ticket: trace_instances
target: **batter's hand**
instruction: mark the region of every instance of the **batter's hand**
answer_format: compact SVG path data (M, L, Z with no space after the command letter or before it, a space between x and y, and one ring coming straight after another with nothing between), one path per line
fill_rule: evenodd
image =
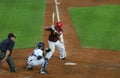
M50 27L54 30L55 30L54 25L53 25L51 26Z
M53 31L56 32L57 32L53 24L52 26L50 26Z

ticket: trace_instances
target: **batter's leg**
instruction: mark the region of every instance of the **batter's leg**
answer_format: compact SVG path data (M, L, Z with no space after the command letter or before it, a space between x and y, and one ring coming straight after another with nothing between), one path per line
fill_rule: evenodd
M65 48L64 42L63 33L60 35L60 42L61 42L63 47L65 51L64 53L66 54L64 54L66 58L67 56L67 54Z
M63 47L61 42L59 41L57 41L56 44L55 44L58 49L60 53L60 59L65 59L66 55L65 57L65 51L64 47Z
M50 59L52 56L55 50L55 42L48 41L49 47L51 50L50 52L46 54L45 58L46 58Z

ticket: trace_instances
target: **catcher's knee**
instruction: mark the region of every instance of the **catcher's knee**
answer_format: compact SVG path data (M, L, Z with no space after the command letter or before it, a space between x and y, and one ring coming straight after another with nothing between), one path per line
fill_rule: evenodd
M48 62L48 58L44 58L45 62Z

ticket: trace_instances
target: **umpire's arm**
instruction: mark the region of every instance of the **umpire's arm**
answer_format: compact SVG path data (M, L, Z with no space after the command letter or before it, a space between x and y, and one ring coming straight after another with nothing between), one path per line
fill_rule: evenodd
M6 54L2 61L1 61L3 64L8 57L10 53L10 50L8 50L7 49Z

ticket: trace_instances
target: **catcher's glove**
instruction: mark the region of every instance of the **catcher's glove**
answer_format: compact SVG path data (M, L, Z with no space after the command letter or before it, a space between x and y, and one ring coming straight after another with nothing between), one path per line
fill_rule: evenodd
M47 53L51 51L51 49L50 48L46 48L45 52L47 52Z
M39 60L43 57L39 56L38 55L37 60Z

